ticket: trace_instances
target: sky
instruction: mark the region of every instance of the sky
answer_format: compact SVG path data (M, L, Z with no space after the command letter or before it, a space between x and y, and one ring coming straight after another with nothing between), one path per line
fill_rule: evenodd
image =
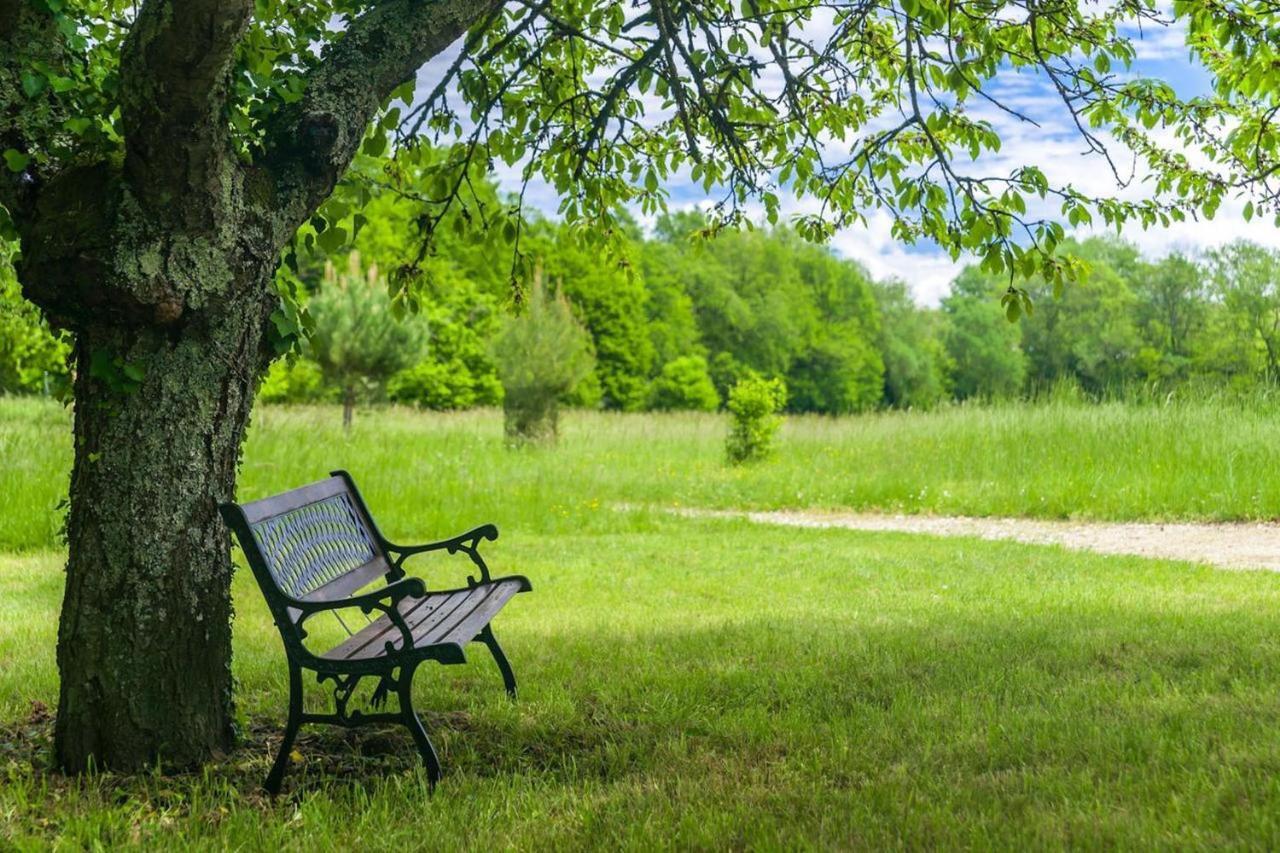
M1002 138L1000 153L982 159L1003 174L1024 163L1040 166L1053 185L1071 184L1090 194L1135 196L1141 193L1140 181L1121 192L1106 162L1085 152L1085 145L1066 110L1046 79L1033 74L1010 72L997 78L992 94L1036 121L1036 127L978 101L970 101L969 114L991 121ZM891 237L889 214L871 211L867 223L836 232L830 244L838 255L861 262L876 279L899 278L908 283L917 302L935 306L949 290L950 282L971 259L963 257L955 263L934 244L905 245ZM1246 224L1242 215L1244 199L1225 200L1213 221L1190 221L1144 231L1137 225L1127 226L1121 236L1137 245L1144 255L1155 259L1174 251L1196 253L1242 237L1280 249L1280 231L1264 216ZM1129 73L1165 80L1183 97L1207 92L1210 77L1190 56L1181 27L1175 25L1131 31L1138 57ZM705 207L712 203L700 187L677 176L667 184L670 210ZM554 216L559 200L552 188L536 180L525 190L526 205ZM519 187L519 169L500 168L495 176L504 189ZM453 57L440 55L420 75L425 84ZM783 191L783 219L807 207ZM1076 237L1109 232L1104 226L1092 226L1074 231ZM651 224L650 219L637 215L642 224Z

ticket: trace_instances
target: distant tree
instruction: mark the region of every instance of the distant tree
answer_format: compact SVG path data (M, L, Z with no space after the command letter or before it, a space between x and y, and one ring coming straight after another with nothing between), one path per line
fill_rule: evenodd
M65 388L68 378L69 343L63 338L55 336L37 308L23 299L4 243L0 240L0 393L55 393Z
M1142 264L1132 285L1138 300L1136 321L1148 348L1146 372L1150 377L1168 380L1186 378L1192 365L1193 347L1207 320L1209 306L1207 301L1208 275L1195 261L1179 253L1174 253L1153 264Z
M495 297L479 289L475 283L454 267L442 267L419 297L420 311L430 331L430 345L421 361L396 373L387 381L387 394L393 401L438 410L447 410L496 405L502 400L502 390L490 348L491 339L500 327L503 313Z
M1005 318L994 298L998 290L977 270L970 268L961 273L953 285L952 291L942 302L944 318L944 342L949 361L951 386L956 399L973 399L1003 398L1016 395L1022 388L1026 372L1026 361L1019 344L1020 329Z
M324 373L314 359L307 357L298 357L291 359L282 359L274 363L264 378L258 390L258 401L266 403L310 403L337 399L336 390L326 386Z
M786 377L788 388L788 408L792 411L838 415L868 410L878 406L883 396L884 368L881 356L871 340L864 337L860 328L845 326L828 330L793 359Z
M563 294L545 292L540 271L535 277L519 314L507 322L494 340L493 348L499 376L504 389L503 405L506 436L511 443L554 442L558 433L560 401L593 370L590 336L575 317L568 301Z
M923 309L916 305L905 282L897 278L874 284L876 301L880 316L878 345L884 365L884 403L897 408L930 408L941 400L945 393L945 373L946 353L938 334L938 312Z
M647 293L643 281L606 256L600 246L584 242L573 229L544 222L529 235L529 250L540 257L547 280L557 282L591 337L595 355L594 371L601 391L601 404L607 409L634 411L644 408L647 401L650 379L654 364L654 352L646 322Z
M683 247L676 246L663 238L640 241L638 247L640 273L647 295L645 302L646 324L653 349L655 365L661 366L684 356L706 356L696 316L694 302L685 288L681 272Z
M720 397L710 377L706 359L700 356L683 356L665 364L659 375L653 382L649 403L650 408L661 411L678 410L713 411L720 407Z
M1267 378L1272 382L1280 380L1280 253L1246 241L1235 241L1220 249L1210 251L1206 257L1214 289L1222 300L1228 317L1240 334L1263 353Z
M425 325L416 317L402 321L395 319L386 295L387 285L379 276L376 266L363 271L359 252L349 255L346 274L339 274L331 263L326 267L323 284L306 305L315 325L309 340L309 349L327 381L340 389L343 406L343 426L349 429L355 405L360 396L378 389L392 374L416 362L425 350L427 337Z
M1135 248L1114 240L1093 238L1071 246L1091 267L1088 275L1055 295L1053 284L1034 278L1026 286L1035 301L1036 311L1021 322L1022 349L1027 359L1028 383L1035 388L1049 388L1064 380L1076 382L1090 394L1123 387L1139 375L1135 359L1143 345L1136 323L1138 301L1131 286L1142 266Z

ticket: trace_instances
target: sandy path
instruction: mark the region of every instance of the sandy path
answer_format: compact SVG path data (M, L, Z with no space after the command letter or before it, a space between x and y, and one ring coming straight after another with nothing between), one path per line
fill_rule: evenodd
M1257 569L1280 571L1280 523L1123 523L1032 520L1026 519L890 515L809 511L778 511L758 512L685 509L677 512L691 516L745 518L758 523L805 527L904 532L944 536L968 536L991 540L1010 540L1033 544L1050 544L1105 553L1202 562L1226 569Z

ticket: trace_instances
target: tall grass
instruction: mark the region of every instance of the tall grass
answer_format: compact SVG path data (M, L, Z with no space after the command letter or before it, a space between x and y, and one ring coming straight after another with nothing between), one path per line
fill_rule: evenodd
M241 467L240 497L253 498L316 479L337 466L352 470L391 535L421 537L482 519L531 531L612 530L644 520L607 511L616 502L759 508L802 507L867 509L894 512L1114 519L1268 519L1280 517L1280 404L1267 400L1251 404L1214 399L1092 404L1057 399L1046 402L952 407L931 413L895 412L843 418L793 417L787 420L775 459L736 469L723 465L724 418L720 415L568 413L558 448L505 449L499 412L436 414L393 408L361 412L349 436L344 435L336 408L258 408ZM0 399L0 549L44 548L54 543L70 457L69 414L51 403Z

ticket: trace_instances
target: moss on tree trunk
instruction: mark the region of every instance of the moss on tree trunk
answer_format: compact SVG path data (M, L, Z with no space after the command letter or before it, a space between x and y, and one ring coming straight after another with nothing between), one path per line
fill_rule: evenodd
M139 769L159 760L168 766L190 766L231 745L233 733L231 661L231 565L227 537L216 510L216 502L233 498L237 459L249 415L261 330L260 312L251 307L217 312L177 331L153 330L131 333L91 327L79 336L75 397L75 455L68 526L69 558L58 645L61 691L56 730L57 759L64 768L77 771L91 763L116 769ZM116 353L117 363L97 353Z

